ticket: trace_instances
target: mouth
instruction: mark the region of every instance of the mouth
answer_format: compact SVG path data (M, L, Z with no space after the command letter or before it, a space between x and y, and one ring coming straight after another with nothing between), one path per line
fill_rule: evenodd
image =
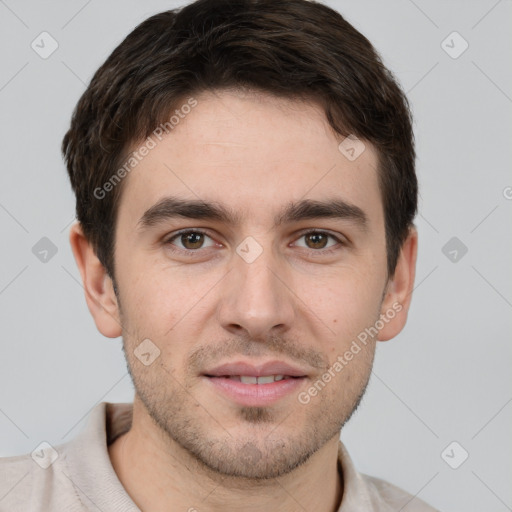
M219 376L222 378L227 378L239 382L243 384L270 384L270 383L292 378L301 378L299 377L294 377L280 374L280 375L253 376L245 375L233 375ZM209 377L214 377L213 375Z
M222 396L232 403L243 406L263 407L273 404L295 392L302 386L308 377L305 371L282 361L271 361L257 365L244 362L227 363L204 372L202 376L209 384L216 393Z

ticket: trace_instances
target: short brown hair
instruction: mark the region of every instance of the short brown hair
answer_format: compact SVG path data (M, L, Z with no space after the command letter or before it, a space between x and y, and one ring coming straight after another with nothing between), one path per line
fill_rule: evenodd
M412 119L407 99L392 74L384 65L370 42L337 12L317 2L304 0L198 0L188 6L154 15L137 26L111 54L95 74L74 110L70 128L63 139L62 150L76 199L76 216L96 254L110 276L114 280L115 225L123 182L99 199L97 192L124 163L133 144L148 137L157 126L166 122L174 109L186 98L203 91L227 88L248 88L284 97L308 99L319 102L331 127L342 136L354 135L375 145L379 156L379 181L385 216L388 275L393 275L399 253L417 211L417 184Z

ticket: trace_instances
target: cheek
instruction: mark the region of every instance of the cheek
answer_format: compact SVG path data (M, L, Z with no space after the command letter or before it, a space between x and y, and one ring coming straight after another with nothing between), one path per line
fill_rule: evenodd
M217 275L193 276L178 269L162 268L161 262L160 265L145 266L146 270L136 272L133 267L125 272L124 289L129 291L126 298L122 302L124 315L129 321L131 330L135 330L143 336L154 340L160 346L174 345L173 340L179 337L180 345L186 345L188 341L196 338L203 323L202 317L209 302L208 293L215 285L219 279Z
M375 322L379 315L383 285L376 276L366 275L358 275L353 272L342 272L328 280L328 286L317 287L315 293L309 295L308 302L312 310L330 329L333 341L333 350L342 348L367 327Z

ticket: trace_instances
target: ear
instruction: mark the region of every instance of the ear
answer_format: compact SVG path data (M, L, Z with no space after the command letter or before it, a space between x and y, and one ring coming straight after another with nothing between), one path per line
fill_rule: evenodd
M70 230L69 239L74 256L81 275L87 304L90 312L94 319L97 328L105 337L116 338L122 334L118 302L113 288L113 284L104 267L97 257L92 247L84 235L80 223L74 223Z
M382 303L380 319L384 325L379 331L377 338L380 341L386 341L398 335L406 323L414 286L418 241L418 236L415 228L411 226L408 236L401 249L393 277L389 279L386 289L385 296Z

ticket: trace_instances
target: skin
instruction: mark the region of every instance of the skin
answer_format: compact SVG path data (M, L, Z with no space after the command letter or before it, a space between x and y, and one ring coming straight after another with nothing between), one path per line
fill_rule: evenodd
M135 388L132 429L108 447L112 464L123 486L141 510L255 511L338 510L343 494L343 482L337 470L337 450L340 430L360 402L370 375L376 343L396 336L406 323L415 273L418 234L412 229L401 250L394 276L387 276L384 217L377 177L377 154L370 142L356 160L350 161L337 149L342 137L332 131L321 108L311 102L277 98L265 94L218 91L195 96L199 104L153 149L125 179L117 223L115 260L118 297L111 281L77 223L71 227L70 242L83 280L87 304L99 331L108 338L121 336ZM241 359L252 362L280 359L299 366L308 373L299 389L266 407L242 407L218 392L200 373L220 363ZM213 220L179 218L167 220L142 232L136 226L143 213L164 196L220 202L242 216L237 226ZM357 206L367 215L366 230L352 219L323 219L303 220L274 227L274 218L289 202L307 198L321 201L335 197ZM402 308L307 405L296 398L318 380L364 329L371 326L398 303ZM134 355L135 348L148 337L161 352L152 364L145 366ZM248 235L258 242L263 252L249 264L235 250ZM179 237L169 242L171 235L184 228L202 228L208 233L196 246ZM304 229L324 230L342 241L331 238L304 236Z

